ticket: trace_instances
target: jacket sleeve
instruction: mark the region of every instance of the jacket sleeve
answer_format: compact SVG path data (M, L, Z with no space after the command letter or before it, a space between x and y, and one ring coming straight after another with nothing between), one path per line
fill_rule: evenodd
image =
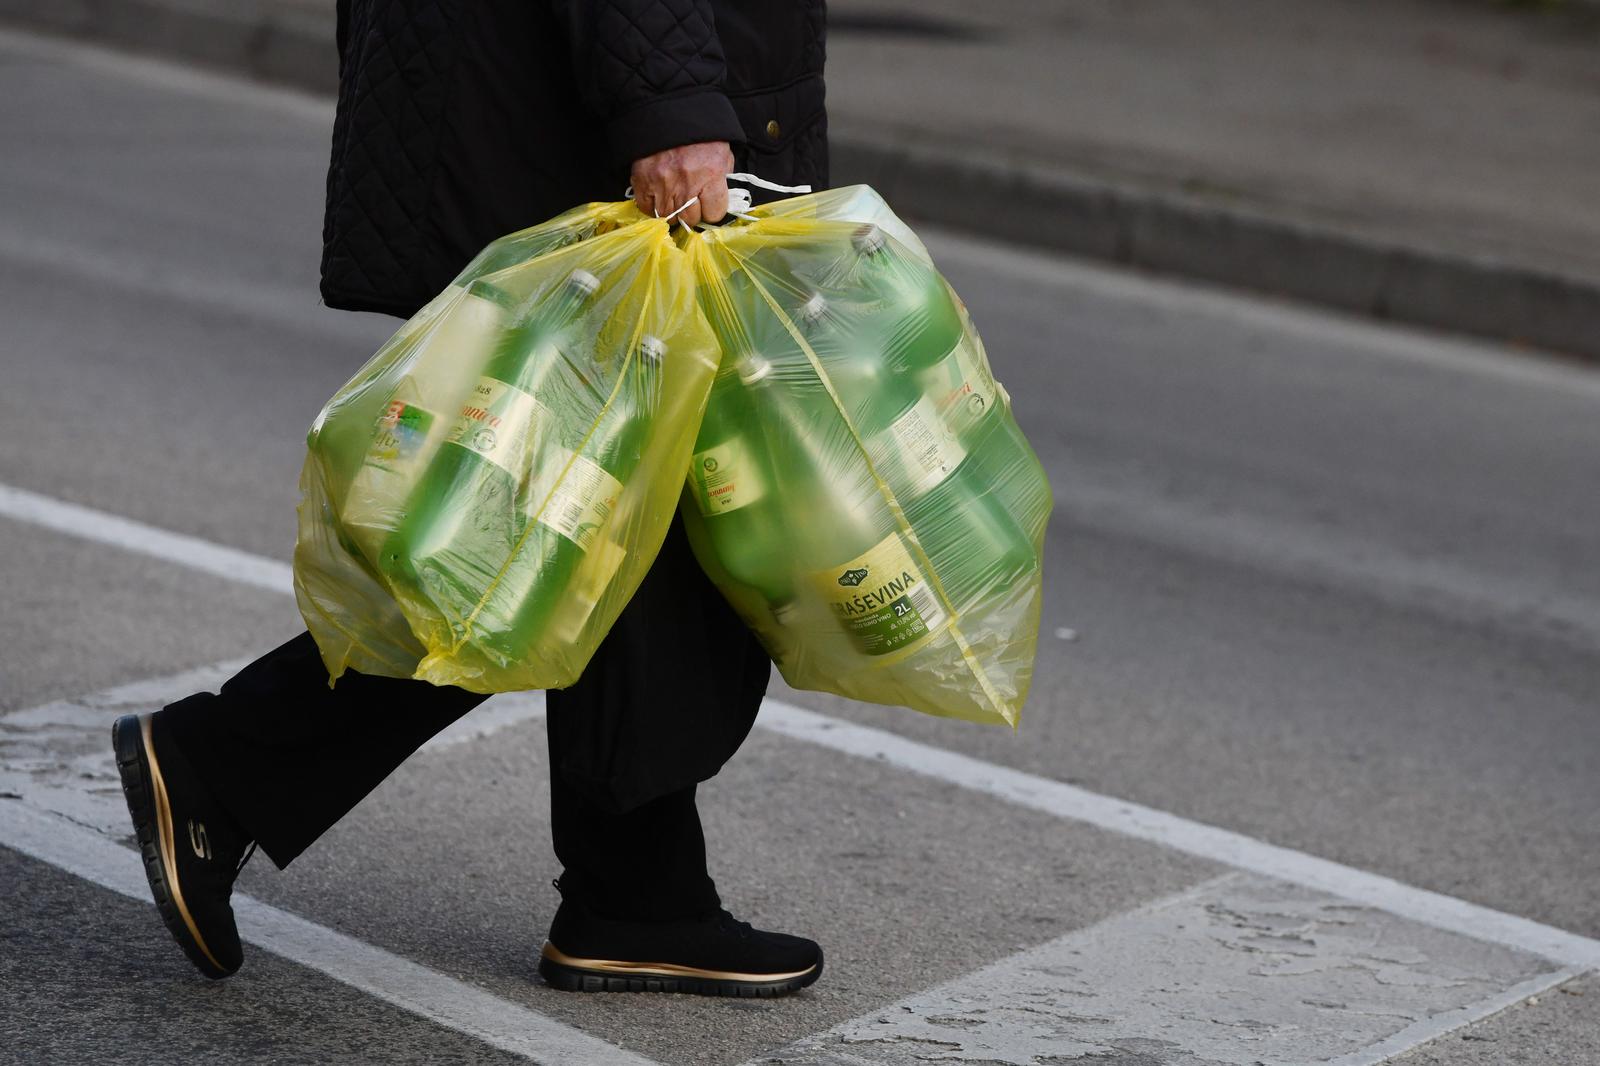
M737 117L723 90L725 63L709 0L552 0L557 18L566 30L575 75L583 102L604 121L612 160L625 167L635 160L672 147L706 141L741 142L744 138Z

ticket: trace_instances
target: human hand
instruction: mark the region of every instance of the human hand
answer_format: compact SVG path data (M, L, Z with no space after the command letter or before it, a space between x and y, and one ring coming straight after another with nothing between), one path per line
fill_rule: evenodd
M692 227L702 221L717 222L726 216L728 201L727 174L733 169L734 159L728 142L703 142L671 148L637 160L632 164L631 175L635 203L644 214L665 216L698 195L699 201L675 216Z

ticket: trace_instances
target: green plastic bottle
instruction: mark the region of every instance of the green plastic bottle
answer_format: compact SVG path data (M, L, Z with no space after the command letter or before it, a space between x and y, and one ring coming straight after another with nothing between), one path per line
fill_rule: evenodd
M940 423L966 456L958 462L967 491L983 495L967 519L985 529L993 544L1010 543L1010 549L993 555L988 566L963 565L953 572L951 596L961 601L967 588L982 588L985 581L1007 583L1024 557L1000 516L1004 515L1030 543L1042 530L1052 505L1046 476L1014 421L1003 416L1010 399L991 374L980 339L969 330L958 301L938 273L889 242L876 226L863 226L852 237L860 259L857 278L891 306L908 306L908 312L888 312L899 323L892 329L894 349L888 367L911 378L931 404L920 409L920 424ZM908 509L914 520L927 525L930 550L938 556L940 574L946 573L943 561L964 533L958 525L942 520L943 495L959 496L957 487L932 489L930 499L917 498ZM909 415L899 424L901 444L917 435Z
M505 330L439 449L420 478L402 516L380 552L379 565L393 581L426 591L437 603L457 605L474 602L501 570L522 526L517 494L527 475L531 446L539 435L559 431L559 422L538 397L545 380L569 362L561 350L600 281L580 268ZM489 284L478 280L469 291L481 292Z
M816 379L796 374L784 380L769 361L752 354L740 361L739 370L780 491L768 497L779 533L774 539L744 549L747 583L766 590L788 583L793 599L771 594L769 602L778 623L805 631L819 615L869 665L904 656L939 634L948 618L913 551L897 530L890 512L832 401ZM764 564L766 574L750 573Z
M871 318L883 320L881 339L877 339L890 370L911 374L933 403L939 416L970 452L995 426L993 415L1004 403L1004 394L990 373L981 345L969 332L958 301L936 270L889 241L886 233L874 224L857 228L851 240L859 257L853 280L879 299L883 310Z
M656 422L666 346L657 337L643 336L628 367L616 402L577 450L546 441L521 499L522 527L514 555L485 607L493 624L477 626L481 644L512 661L547 636L569 641L577 637L626 556L609 524L625 485L639 465Z
M813 296L802 315L803 329L836 355L823 362L854 422L875 469L893 491L955 609L1031 573L1038 563L1031 541L1011 513L1006 501L993 491L992 481L946 422L913 375L893 366L886 354L870 346L882 336L859 326L861 319L841 320L829 314L823 297Z
M857 323L857 341L879 353L889 370L916 374L940 364L951 355L964 335L964 323L955 299L940 275L929 265L892 245L883 229L873 223L857 227L850 240L859 260L849 280L873 306L873 312Z
M492 350L502 339L513 308L506 294L490 285L472 285L407 339L412 351L403 357L412 368L384 395L371 388L360 391L327 425L340 427L348 440L336 439L325 431L318 443L336 483L349 485L341 505L341 526L367 556L377 558L451 429L450 413L460 409L460 399L476 380L477 369L462 354Z
M751 352L728 359L713 385L690 464L689 493L702 519L702 524L722 566L732 578L759 591L773 609L780 609L794 599L791 569L772 562L785 536L768 441L752 391L772 372L771 362Z

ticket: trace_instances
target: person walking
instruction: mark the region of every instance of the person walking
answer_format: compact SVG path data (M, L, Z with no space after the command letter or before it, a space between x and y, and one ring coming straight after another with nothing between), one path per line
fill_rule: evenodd
M699 196L679 217L691 225L724 217L729 171L748 170L780 183L827 186L824 0L337 0L339 86L323 233L322 292L328 307L409 317L448 283L484 244L583 202L613 199L630 180L640 209L664 216ZM821 947L806 938L754 929L724 909L708 868L695 786L715 775L748 735L768 683L771 661L698 567L676 519L652 568L575 685L547 693L552 825L561 899L538 963L541 975L557 989L777 995L808 986L824 967ZM113 745L150 886L165 925L200 972L218 979L238 971L243 951L229 901L237 873L258 846L280 869L294 860L419 747L486 697L419 681L346 673L333 687L311 636L303 634L254 661L220 688L113 724Z

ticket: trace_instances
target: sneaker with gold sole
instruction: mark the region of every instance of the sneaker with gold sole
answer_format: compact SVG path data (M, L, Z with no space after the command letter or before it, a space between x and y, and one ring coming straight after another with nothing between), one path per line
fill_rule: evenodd
M113 748L151 891L164 923L191 962L207 977L220 978L236 973L242 962L242 948L230 902L233 884L255 848L205 790L180 752L163 737L159 714L120 716L113 725Z
M823 950L813 941L792 935L757 930L723 910L698 918L667 922L614 921L594 914L569 898L560 905L541 953L539 973L550 986L566 991L665 992L737 997L771 997L792 993L815 982L823 970Z

